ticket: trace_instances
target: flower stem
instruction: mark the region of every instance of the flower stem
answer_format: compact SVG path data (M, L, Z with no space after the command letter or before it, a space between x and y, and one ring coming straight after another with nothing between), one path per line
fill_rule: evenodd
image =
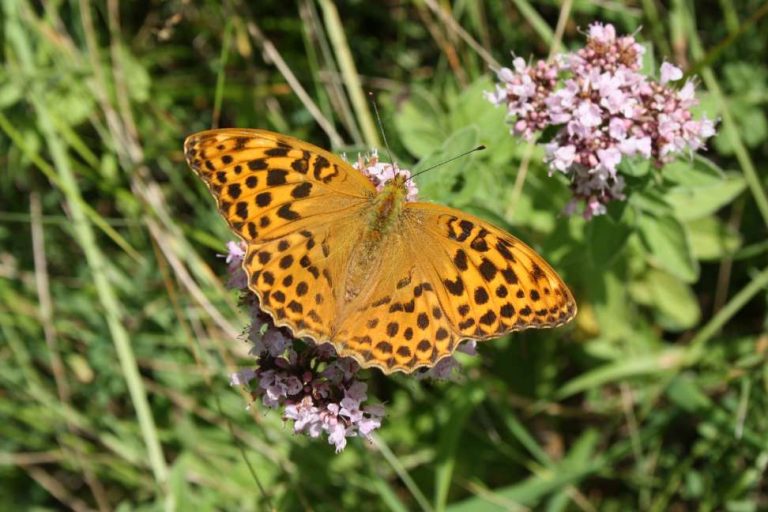
M380 142L372 116L367 104L360 79L354 62L336 6L330 0L321 0L320 4L327 27L328 34L335 52L339 65L351 102L356 114L367 145L371 147L378 147Z
M389 448L385 441L375 434L371 434L370 438L374 444L379 450L398 476L409 490L423 511L433 512L433 508L428 501L415 482L410 476L406 469L400 462L395 455Z

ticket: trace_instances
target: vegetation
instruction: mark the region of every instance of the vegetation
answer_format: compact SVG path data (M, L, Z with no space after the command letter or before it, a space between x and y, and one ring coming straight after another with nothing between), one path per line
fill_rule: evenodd
M526 0L366 2L359 0L116 2L3 0L0 30L3 52L0 82L0 509L149 510L529 510L759 510L768 508L768 241L768 120L768 4L757 0L710 2L531 2ZM339 456L327 442L293 434L290 425L229 382L230 374L253 363L240 336L248 317L226 285L225 243L233 238L201 182L188 169L181 149L185 135L216 125L273 129L351 155L383 144L365 92L374 91L393 156L404 168L423 169L483 143L488 149L418 177L420 196L485 217L534 246L558 271L577 296L579 316L566 328L517 334L479 346L480 357L465 357L463 382L439 382L368 372L368 392L386 405L387 415L372 440L352 439ZM658 168L638 163L624 170L633 177L626 200L610 203L607 214L590 220L561 214L571 195L565 175L548 177L543 148L511 135L503 112L482 95L494 87L493 65L511 66L511 52L528 60L583 46L583 32L594 21L609 22L644 43L650 70L667 59L700 78L701 110L719 122L708 152Z

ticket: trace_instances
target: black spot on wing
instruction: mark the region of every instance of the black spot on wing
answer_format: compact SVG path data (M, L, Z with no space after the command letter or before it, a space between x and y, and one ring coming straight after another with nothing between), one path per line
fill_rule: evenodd
M288 171L283 169L272 169L267 172L267 186L275 186L285 184L287 180Z
M468 269L467 258L466 253L462 249L458 249L455 254L453 261L455 266L461 271L465 271Z
M268 163L264 158L260 158L249 161L247 165L248 165L249 169L254 171L266 169L268 168Z
M309 161L310 155L307 151L303 151L302 158L294 160L291 164L292 169L302 174L306 174L308 170L309 166Z
M270 192L262 192L255 197L255 201L258 206L263 208L267 206L271 203L272 197Z
M227 192L229 196L233 199L238 199L241 194L241 188L240 184L236 183L232 183L234 184L230 184L227 188Z
M303 182L292 189L291 193L292 197L296 198L296 199L308 197L310 193L312 188L312 182Z
M278 157L287 156L290 149L287 147L278 146L280 147L276 147L268 149L264 152L267 156L274 157Z
M464 286L463 281L460 276L456 276L454 282L448 279L444 279L444 284L450 293L456 296L461 296L464 291Z
M317 156L313 169L313 174L315 179L322 182L322 170L330 166L330 164L328 160L321 156Z
M301 216L296 212L290 209L292 204L290 203L286 203L281 206L277 211L277 216L278 216L286 220L297 220Z
M510 261L515 262L514 256L509 249L510 243L503 240L499 239L495 245L496 249L506 260Z

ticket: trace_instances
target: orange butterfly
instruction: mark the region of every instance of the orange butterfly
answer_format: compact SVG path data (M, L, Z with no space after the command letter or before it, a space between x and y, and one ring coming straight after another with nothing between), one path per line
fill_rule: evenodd
M406 176L400 173L379 191L364 174L333 154L295 138L263 130L223 129L196 133L185 140L185 154L190 167L202 178L216 199L218 208L234 232L246 242L247 250L243 265L252 291L258 296L261 308L272 316L276 325L289 327L296 338L307 337L319 343L332 343L340 355L353 357L364 367L377 367L386 374L434 366L439 360L452 354L461 340L485 340L527 328L557 327L573 319L577 309L572 294L552 268L534 251L518 239L483 220L454 209L430 203L406 201Z

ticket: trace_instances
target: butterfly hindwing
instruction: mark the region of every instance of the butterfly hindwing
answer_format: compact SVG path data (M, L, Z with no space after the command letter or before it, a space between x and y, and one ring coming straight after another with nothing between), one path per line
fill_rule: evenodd
M385 276L374 281L365 294L366 299L345 316L339 328L338 338L339 344L344 351L353 355L365 366L374 366L387 373L395 371L411 372L418 368L432 367L441 359L450 355L455 349L459 339L444 313L437 292L428 274L413 253L411 239L406 236L393 237L382 251L378 276Z
M346 217L334 223L304 228L276 239L261 241L252 241L248 246L244 262L244 268L249 278L249 288L259 294L261 307L269 312L277 325L290 327L296 337L308 336L317 341L330 341L334 331L334 321L338 315L338 303L335 289L343 274L344 264L348 259L353 246L344 239L334 235L336 229L355 230L351 217Z

